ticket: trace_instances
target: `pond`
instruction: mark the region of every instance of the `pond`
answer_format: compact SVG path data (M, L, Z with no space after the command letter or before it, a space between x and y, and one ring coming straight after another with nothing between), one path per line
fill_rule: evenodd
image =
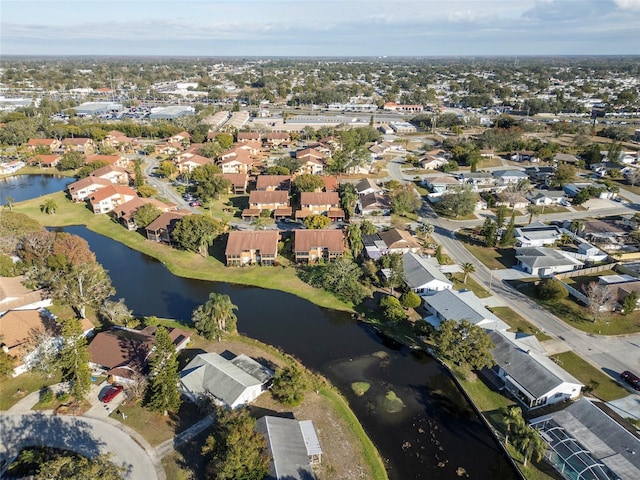
M63 230L79 235L88 241L98 260L108 270L117 293L137 315L165 317L188 321L194 308L205 302L211 291L230 295L232 302L238 306L238 327L241 333L280 348L298 358L308 367L324 375L343 392L361 423L387 463L389 477L394 480L419 479L450 479L458 476L483 479L506 479L517 478L493 438L470 408L444 368L428 356L388 342L367 325L355 321L349 314L320 308L296 296L273 290L181 278L173 275L158 261L112 240L94 233L83 227L68 227ZM350 387L355 382L366 382L372 386L359 398Z
M65 190L67 185L76 180L73 178L49 175L17 175L9 177L0 178L0 206L5 205L7 197L12 197L14 202L18 202L23 201L63 190Z

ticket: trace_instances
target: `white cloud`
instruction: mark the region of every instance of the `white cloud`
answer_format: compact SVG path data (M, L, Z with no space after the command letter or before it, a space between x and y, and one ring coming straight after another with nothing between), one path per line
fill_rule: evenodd
M614 1L619 8L626 10L631 10L640 11L640 0L614 0Z

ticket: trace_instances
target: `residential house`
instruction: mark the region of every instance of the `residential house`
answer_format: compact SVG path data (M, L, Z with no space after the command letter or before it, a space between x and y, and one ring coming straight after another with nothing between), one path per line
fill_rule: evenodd
M272 191L255 191L250 192L249 199L249 208L243 210L242 215L243 220L249 220L252 218L259 217L263 210L273 211L274 217L276 219L288 217L292 216L292 210L289 204L289 192L280 190Z
M355 188L359 196L367 195L373 193L381 193L385 190L372 179L368 178L364 178L358 182L355 186Z
M176 166L178 170L181 174L187 172L192 172L198 167L203 166L214 163L214 160L200 155L194 154L177 162Z
M61 332L60 325L49 312L41 308L27 309L9 310L0 317L0 344L4 352L15 359L17 364L11 376L17 376L27 371L29 364L38 361L37 355L34 351L38 345L34 343L34 338L40 333L48 335L53 348L61 348ZM81 322L81 327L86 336L93 330L93 326L89 320L85 319Z
M407 287L417 294L424 295L431 295L439 291L453 288L453 283L441 272L439 264L435 258L428 258L422 257L412 252L403 253L402 259L403 263L403 277Z
M254 160L249 151L240 147L235 147L223 153L220 157L218 163L222 169L222 173L242 173L247 174L253 167Z
M509 326L484 307L479 299L472 291L468 290L458 291L450 288L436 292L432 295L422 296L425 306L431 315L423 319L438 328L443 321L448 320L453 320L459 322L466 320L486 330L508 330Z
M429 154L426 154L418 158L418 161L422 169L435 170L441 168L449 163L449 160L441 156L437 156Z
M279 232L275 230L267 230L263 231L233 231L229 232L225 253L227 266L241 266L254 264L267 265L274 265L277 260Z
M191 135L187 132L183 131L172 136L167 139L166 142L171 145L178 147L180 150L189 143L191 139Z
M541 183L548 184L555 173L555 166L534 166L525 168L525 172L533 183Z
M31 151L35 151L39 148L43 148L48 149L52 153L62 148L62 144L59 139L43 138L33 138L28 141L26 145L27 149Z
M166 204L154 198L149 198L135 197L114 209L115 218L126 228L131 231L137 230L138 226L135 221L135 214L140 207L150 204L156 207L161 213L170 211L176 208L175 204Z
M107 180L112 184L129 185L130 181L129 175L127 171L123 168L112 165L107 165L96 170L92 172L90 176L97 178L101 178Z
M258 419L256 423L256 430L266 438L268 455L271 458L269 472L265 480L313 480L317 478L312 467L312 463L317 463L321 461L322 450L312 420L300 421L290 418L286 418L270 416L265 416Z
M521 151L512 152L510 156L510 160L518 162L530 162L535 163L541 160L537 153L538 152L525 150Z
M95 374L108 376L109 380L119 383L130 383L135 374L147 374L148 361L155 342L155 327L146 328L142 330L137 330L120 327L115 327L110 330L101 332L95 335L88 347L90 359L89 364ZM184 348L190 339L190 333L179 329L171 329L169 333L171 339L177 350Z
M383 155L391 150L391 143L384 141L385 142L376 143L372 145L368 148L372 160L381 159Z
M534 223L521 227L515 228L515 236L518 247L540 247L553 244L561 239L563 232L560 228L555 225L547 225L541 222L534 222Z
M572 257L564 252L545 247L523 247L521 248L516 248L516 255L517 267L532 275L538 275L542 277L549 276L554 274L576 270L582 267L584 263Z
M136 139L130 138L122 132L115 130L111 130L106 136L101 143L105 146L108 146L119 149L124 151L132 146Z
M502 191L496 194L496 206L505 206L511 209L523 210L529 206L530 204L529 200L523 195L515 194L510 194L506 192Z
M308 173L318 175L323 174L326 161L326 155L313 148L306 148L295 152L295 154L298 161L302 162L302 165L297 173Z
M640 440L632 427L607 405L594 399L582 398L561 410L531 419L529 424L540 432L540 436L548 445L549 449L545 456L551 465L566 478L577 479L583 478L633 480L640 479Z
M322 176L324 177L320 177L324 180L324 184L323 191L326 192L338 192L340 183L340 181L339 177L335 176Z
M62 158L60 155L54 154L50 154L46 155L38 154L33 157L33 163L37 164L42 168L53 168L57 166L60 162Z
M496 180L490 172L464 172L459 175L459 182L464 185L471 185L473 190L477 192L482 191L487 191L494 190L496 185Z
M24 285L25 277L21 275L14 277L0 277L0 315L9 310L32 309L37 309L47 307L53 302L47 294L45 290L35 290L28 288Z
M111 165L123 168L130 168L130 162L125 156L119 155L111 155L93 154L91 155L87 155L86 160L87 164L98 161L107 163Z
M421 248L420 244L409 232L394 228L370 235L363 235L362 239L367 257L375 260L386 254L403 254L409 252L417 253Z
M494 370L499 378L503 383L503 387L509 392L527 409L538 408L578 398L581 394L582 384L550 359L543 354L544 350L535 337L504 331L494 331L489 332L489 336L494 346L492 355L496 363Z
M343 231L338 229L324 230L313 230L299 229L294 231L294 252L296 262L314 263L320 260L326 260L330 261L339 258L343 255L345 249Z
M290 191L291 187L291 181L292 177L289 175L258 175L256 178L256 190L261 191L273 191L277 190L286 191Z
M516 184L524 180L528 180L529 176L525 172L521 170L496 170L492 172L493 176L499 184L503 185Z
M242 143L246 143L250 142L261 141L261 134L258 132L238 132L237 135L237 142Z
M89 202L95 214L102 214L110 212L119 206L137 197L138 195L136 191L127 186L117 185L112 184L95 192L89 196Z
M439 176L435 177L428 177L424 179L424 182L433 194L437 195L441 195L445 193L449 190L459 186L459 182L452 176Z
M110 180L90 176L67 185L67 189L73 202L77 202L84 201L99 190L112 185Z
M62 145L63 149L67 152L72 151L78 152L85 155L88 155L93 153L95 149L95 145L92 139L88 138L67 138L62 140Z
M161 243L172 244L173 242L171 235L173 230L178 222L185 216L191 214L191 211L180 210L163 213L146 227L146 235L148 240Z
M561 205L569 205L568 200L566 195L564 191L560 190L531 190L527 195L527 199L534 205L538 206Z
M579 161L578 157L574 155L570 154L560 153L556 153L553 158L553 162L558 163L573 164L577 164Z
M371 215L384 215L382 216L390 215L392 208L392 203L391 198L389 195L377 193L370 193L360 197L357 202L357 210L362 216Z
M287 132L270 132L266 134L264 142L264 147L270 148L287 147L291 142L290 134Z
M181 145L171 144L167 142L162 142L155 145L155 149L154 153L157 155L166 155L168 156L178 154L181 150Z
M230 193L239 195L243 195L246 193L248 185L248 180L249 178L247 174L239 173L235 174L221 174L223 178L225 178L230 181Z
M326 215L333 221L342 221L345 217L345 213L340 207L340 200L338 192L301 192L300 199L301 209L295 212L296 219L303 219L311 215Z
M234 409L250 403L265 391L267 383L273 378L273 372L258 362L243 354L237 356L229 360L216 353L204 353L198 355L185 366L180 373L180 383L184 395L195 402L202 397L212 398L219 405Z
M582 230L577 234L589 242L600 245L604 245L610 248L619 248L624 245L629 233L622 225L622 222L618 222L596 219L583 222Z

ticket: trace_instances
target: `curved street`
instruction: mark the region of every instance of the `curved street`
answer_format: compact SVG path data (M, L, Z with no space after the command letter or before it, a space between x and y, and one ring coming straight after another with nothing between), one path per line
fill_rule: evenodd
M0 459L11 461L23 446L46 446L73 451L90 458L100 454L111 454L111 461L119 465L124 465L126 472L124 478L132 480L161 480L165 475L159 476L151 456L135 441L129 435L118 428L100 419L86 417L53 415L44 413L16 414L4 412L0 417Z

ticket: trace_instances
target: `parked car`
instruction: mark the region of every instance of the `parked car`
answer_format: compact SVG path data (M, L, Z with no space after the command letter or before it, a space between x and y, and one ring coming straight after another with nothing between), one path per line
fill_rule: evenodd
M120 385L111 385L102 391L99 396L99 400L105 403L108 403L116 397L124 388Z
M201 201L192 201L188 204L192 207L199 207L203 205Z
M639 390L640 392L640 377L636 376L636 375L629 371L625 371L621 373L621 377L624 381L632 386L635 390Z

